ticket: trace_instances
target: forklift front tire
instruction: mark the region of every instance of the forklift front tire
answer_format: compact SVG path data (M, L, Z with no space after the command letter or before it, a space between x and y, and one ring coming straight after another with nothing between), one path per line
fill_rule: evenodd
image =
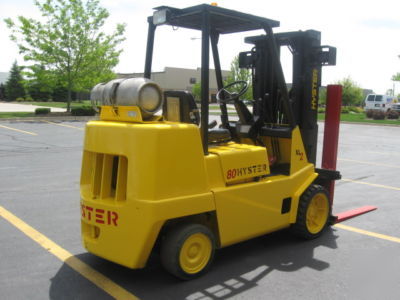
M327 225L330 214L330 205L328 192L320 185L311 185L303 194L300 199L299 204L296 223L292 225L291 229L293 234L302 238L311 240L320 236Z
M183 280L189 280L199 277L208 270L213 260L215 249L215 239L214 235L206 226L199 224L183 224L169 230L161 244L161 263L168 272L177 277Z

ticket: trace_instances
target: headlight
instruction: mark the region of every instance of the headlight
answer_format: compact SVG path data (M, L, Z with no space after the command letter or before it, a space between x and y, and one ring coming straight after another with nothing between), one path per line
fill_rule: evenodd
M153 14L153 24L156 25L161 25L167 23L167 22L169 19L169 10L167 9L163 9L161 10L155 11Z

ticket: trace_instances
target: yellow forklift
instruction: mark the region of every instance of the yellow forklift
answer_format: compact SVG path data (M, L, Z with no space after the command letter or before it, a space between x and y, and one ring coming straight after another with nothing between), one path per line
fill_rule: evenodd
M117 79L105 84L99 84L92 91L92 101L103 103L99 120L89 122L86 126L81 177L81 224L83 245L90 253L130 268L144 268L152 251L159 251L162 264L168 272L183 280L195 278L205 273L211 265L215 250L288 227L298 236L308 239L317 238L334 219L331 215L331 200L324 184L340 178L340 172L316 168L318 89L320 85L322 65L335 65L336 48L321 45L319 32L313 30L273 34L272 28L280 25L277 21L205 4L181 9L164 6L156 8L154 14L148 18L148 36L144 78ZM201 106L200 113L191 93L184 91L162 91L158 85L150 79L155 31L161 24L202 31L201 78ZM266 34L245 38L246 42L253 45L252 50L238 54L240 67L252 69L253 105L252 112L240 98L248 88L248 82L238 80L224 87L218 51L219 35L263 29ZM209 124L209 61L210 43L219 91L216 96L221 110L221 121L218 129L215 123ZM288 92L280 61L280 50L285 45L293 52L293 84ZM233 104L238 114L238 121L229 120L227 103Z

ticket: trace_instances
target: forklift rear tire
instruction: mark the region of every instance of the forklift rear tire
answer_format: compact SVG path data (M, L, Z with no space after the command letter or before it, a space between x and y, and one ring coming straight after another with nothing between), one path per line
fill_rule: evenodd
M183 280L189 280L199 277L208 270L213 260L215 249L215 238L213 234L206 226L199 224L182 224L172 229L166 235L161 245L161 263L166 270L173 275Z
M320 185L311 185L303 194L300 199L299 204L296 223L292 225L291 229L293 234L302 238L311 240L320 236L327 225L330 214L330 204L328 192Z

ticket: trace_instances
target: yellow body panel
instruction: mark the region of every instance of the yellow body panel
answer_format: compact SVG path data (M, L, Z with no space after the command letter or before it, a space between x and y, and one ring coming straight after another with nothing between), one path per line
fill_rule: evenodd
M286 198L292 198L292 208L291 212L297 214L297 206L294 205L293 196L296 192L302 189L303 182L309 178L315 178L313 165L309 164L306 168L290 176L278 175L265 178L261 181L237 185L226 188L217 188L213 190L215 198L220 236L220 242L222 247L229 245L270 232L278 230L290 226L291 213L281 214L282 204L282 200Z
M209 148L209 152L215 154L219 157L224 179L227 184L232 183L239 182L246 179L269 175L269 166L267 158L267 151L265 147L262 147L244 144L229 143L224 145L211 147Z
M298 127L297 127L293 130L292 134L291 145L291 151L290 170L290 174L293 174L297 172L301 169L307 166L308 162L306 154L302 140L300 131Z
M142 115L140 108L136 106L102 106L100 113L100 119L104 121L115 121L122 122L120 121L129 122L143 122ZM146 122L153 122L160 121L162 117L160 116L153 116Z
M260 235L287 227L296 220L299 197L317 176L313 165L302 159L299 155L304 149L298 128L294 129L292 139L278 139L281 155L279 163L291 163L290 174L273 174L270 169L268 160L269 148L247 144L227 143L209 148L209 154L204 156L199 129L196 125L157 121L153 120L149 122L127 120L131 111L138 111L132 108L118 108L118 114L114 107L102 108L102 121L90 121L86 127L81 177L81 192L82 232L83 244L88 251L109 260L131 268L139 268L144 267L163 226L170 220L212 212L215 235L219 238L218 245L222 247ZM291 204L286 212L283 208L283 200L289 198Z
M83 243L89 251L107 259L132 268L143 267L158 235L159 230L166 220L183 216L216 210L207 177L198 126L186 124L139 124L104 121L92 121L87 124L85 138L81 182L81 191ZM126 160L125 172L123 163L119 164L115 177L117 178L114 189L111 182L113 157L119 157L118 161ZM126 196L121 196L121 186L126 188Z
M218 187L223 187L225 186L225 182L223 174L221 167L221 162L219 156L215 154L210 153L209 155L205 156L205 161L208 178L209 184L211 189Z

